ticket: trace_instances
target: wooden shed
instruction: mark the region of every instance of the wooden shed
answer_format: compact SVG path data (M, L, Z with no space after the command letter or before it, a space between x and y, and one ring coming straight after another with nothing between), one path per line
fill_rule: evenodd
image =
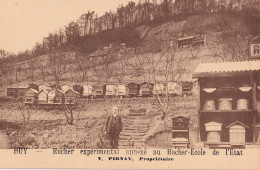
M68 89L64 94L65 98L65 103L68 104L75 104L76 101L80 98L80 94L76 91L72 89Z
M190 37L186 37L180 38L177 40L178 48L191 47L193 44L194 38L195 40L195 36L188 36Z
M143 82L140 86L140 95L144 97L151 97L152 96L153 86L155 86L151 83L147 82Z
M204 37L197 37L194 39L193 40L193 45L194 47L198 46L202 46L206 45L206 36Z
M199 132L201 141L211 146L211 143L207 142L207 138L204 123L216 121L228 128L222 128L220 134L220 142L217 144L224 144L233 146L234 140L230 141L230 132L234 132L228 127L232 127L234 122L240 122L243 126L247 127L245 131L245 144L256 143L257 140L260 141L259 136L255 130L260 123L260 110L258 110L260 102L259 97L260 93L256 90L260 83L257 77L260 77L260 61L242 61L238 62L205 63L199 63L194 72L193 77L198 78L199 104L198 107L199 127L200 131ZM210 103L207 101L211 101L210 104L216 106L208 108L203 106Z
M140 85L136 83L129 83L128 85L127 83L128 91L128 95L131 96L138 96L139 94L140 89Z
M38 91L34 89L31 88L29 89L25 92L25 96L24 103L29 104L33 104L37 103L38 97Z

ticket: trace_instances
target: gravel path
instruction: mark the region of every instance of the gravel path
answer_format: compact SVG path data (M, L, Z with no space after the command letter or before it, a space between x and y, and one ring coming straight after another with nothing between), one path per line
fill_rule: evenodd
M8 139L6 135L4 133L0 132L0 149L9 149L9 144Z

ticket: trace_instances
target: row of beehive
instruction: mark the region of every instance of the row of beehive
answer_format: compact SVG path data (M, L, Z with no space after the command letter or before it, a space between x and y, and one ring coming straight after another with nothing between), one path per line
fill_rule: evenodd
M168 82L167 85L166 85L162 83L156 83L154 84L145 82L140 84L136 83L131 83L124 85L125 84L117 85L112 84L102 85L82 85L84 86L77 85L71 86L67 85L57 86L37 85L33 83L30 84L29 87L15 88L7 88L7 96L14 97L22 97L26 96L24 95L27 90L31 88L39 92L39 94L42 90L50 92L54 89L58 89L62 91L63 92L69 89L71 89L79 93L79 95L84 97L88 97L95 96L93 97L112 96L152 96L152 94L156 94L161 95L165 94L174 95L181 95L187 92L187 85L183 86L185 85L179 83L173 82ZM192 85L189 92L191 93Z
M239 121L236 121L225 127L229 129L229 142L234 143L240 144L244 144L245 142L246 127L248 129L249 127L243 123ZM222 124L217 122L209 122L205 124L205 129L207 133L207 142L214 142L218 143L221 142L220 134L222 130L221 125L222 127Z
M31 104L35 103L44 104L62 104L60 103L74 104L76 101L80 96L80 94L76 91L71 88L67 89L63 91L59 89L43 89L40 91L38 91L32 88L30 88L25 92L24 99L24 103L28 103Z
M182 90L180 86L175 82L168 82L166 87L166 85L162 83L158 83L154 84L145 82L145 83L140 84L136 83L131 83L124 85L125 84L117 85L98 85L94 86L90 85L84 85L83 87L83 91L82 96L87 96L85 97L92 96L96 96L96 97L105 95L108 96L151 96L154 94L162 95L167 93L168 94L172 95L177 94L175 95L180 95L182 94Z
M220 100L219 98L218 110L233 110L231 109L235 110L234 107L233 105L232 107L232 103L233 99L231 98L221 98ZM248 99L244 99L240 98L242 99L237 99L236 104L236 109L239 110L248 110L249 108L249 103ZM212 99L208 100L206 100L203 107L203 110L216 110L215 101Z

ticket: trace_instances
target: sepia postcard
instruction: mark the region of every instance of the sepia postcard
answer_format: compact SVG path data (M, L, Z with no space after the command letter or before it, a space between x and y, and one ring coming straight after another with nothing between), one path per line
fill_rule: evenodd
M260 164L260 0L76 0L0 0L0 168L33 168L108 169L213 169L260 170Z

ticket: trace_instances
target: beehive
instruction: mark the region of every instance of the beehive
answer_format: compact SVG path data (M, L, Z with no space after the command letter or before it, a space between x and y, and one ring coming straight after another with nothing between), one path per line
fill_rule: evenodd
M237 100L237 110L248 110L248 100L246 99L241 99Z
M212 100L207 100L204 104L203 110L215 110L216 108L215 109L215 104L214 100L210 99Z
M223 98L219 99L219 110L232 110L232 99L230 98Z
M237 121L233 123L226 127L229 128L229 142L235 144L244 144L245 142L246 128L250 128L249 127L239 121Z
M221 128L222 124L215 122L210 122L205 124L205 129L207 133L207 142L219 142L221 141L220 136Z

